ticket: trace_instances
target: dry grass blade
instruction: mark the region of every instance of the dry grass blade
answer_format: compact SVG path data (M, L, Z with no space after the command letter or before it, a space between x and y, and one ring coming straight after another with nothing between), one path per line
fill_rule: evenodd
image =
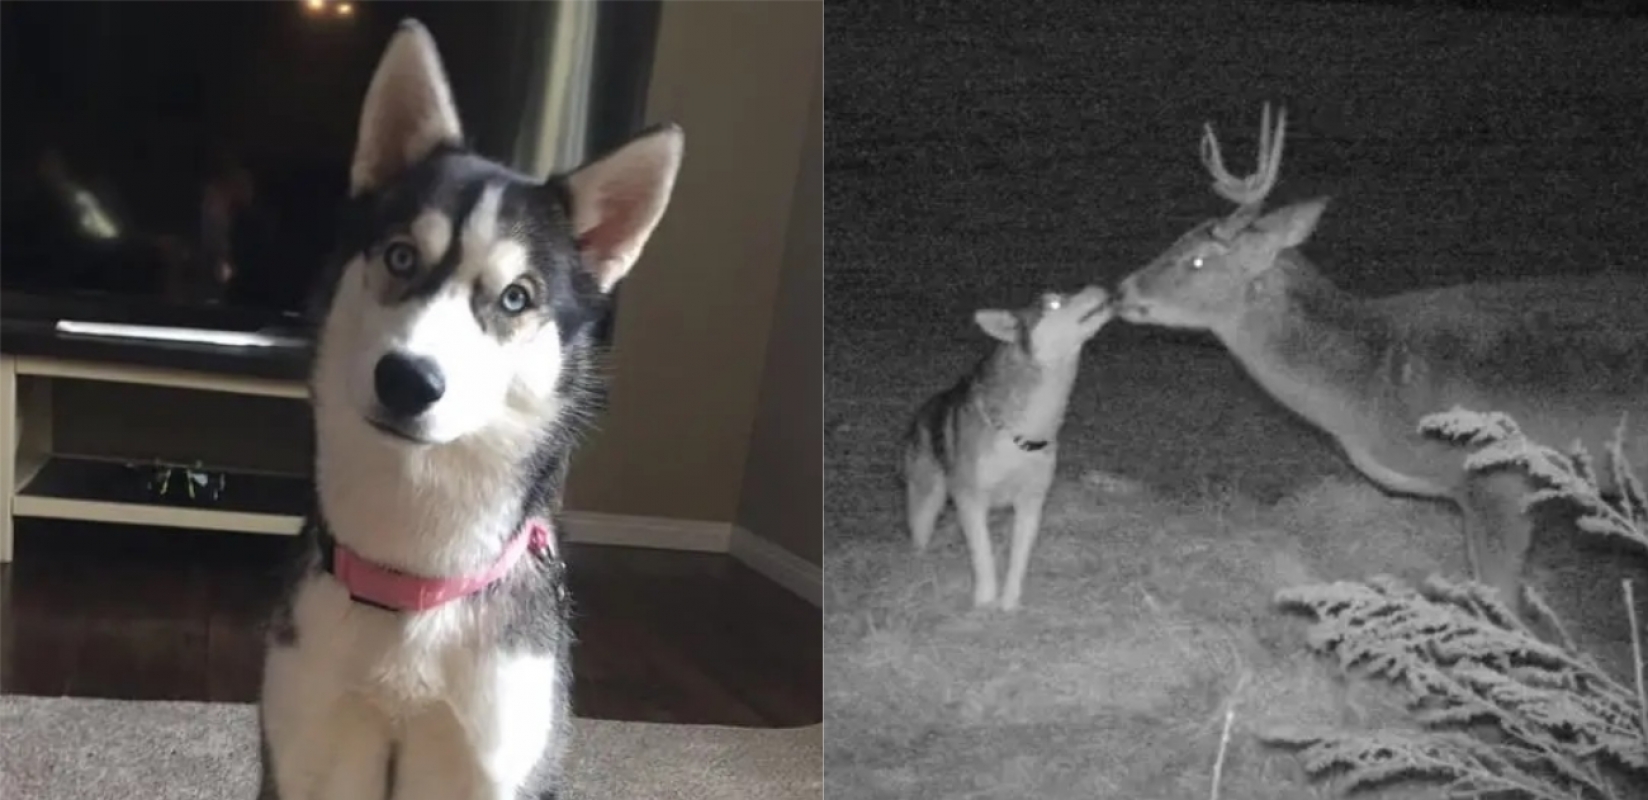
M1210 800L1218 800L1225 762L1231 736L1237 702L1247 684L1252 677L1251 673L1244 671L1240 677L1226 704L1219 745L1212 773Z
M1627 580L1623 582L1623 591L1627 612L1632 645L1634 672L1643 748L1648 753L1648 688L1645 688L1645 671L1648 667L1645 663L1642 648L1642 627L1638 620L1632 582Z
M1212 784L1210 794L1210 800L1218 800L1224 765L1236 709L1232 706L1226 710L1218 750L1212 774Z

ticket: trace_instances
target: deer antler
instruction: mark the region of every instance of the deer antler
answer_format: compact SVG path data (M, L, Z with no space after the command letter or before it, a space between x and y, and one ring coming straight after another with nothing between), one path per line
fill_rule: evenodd
M1239 208L1221 228L1232 232L1250 220L1274 186L1278 175L1285 137L1286 108L1279 108L1275 127L1271 127L1271 110L1268 101L1263 108L1262 124L1255 172L1242 179L1233 177L1224 165L1217 138L1210 123L1205 124L1201 147L1202 162L1214 179L1213 188L1217 194L1237 204Z

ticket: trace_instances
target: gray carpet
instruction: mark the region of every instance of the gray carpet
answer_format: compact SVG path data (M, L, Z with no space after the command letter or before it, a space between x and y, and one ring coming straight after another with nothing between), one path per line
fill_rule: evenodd
M255 708L249 705L0 696L0 798L7 800L219 800L255 797L257 786ZM822 726L791 729L760 729L579 720L571 753L569 800L642 799L721 800L817 798L822 794Z

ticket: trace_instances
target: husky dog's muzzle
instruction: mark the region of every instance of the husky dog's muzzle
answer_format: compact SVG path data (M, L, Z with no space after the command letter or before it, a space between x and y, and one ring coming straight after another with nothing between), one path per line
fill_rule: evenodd
M405 440L422 443L424 439L418 419L446 394L446 380L438 364L431 359L391 350L381 357L374 369L375 410L368 418L368 422L381 431Z
M1082 314L1078 322L1085 323L1102 314L1113 312L1115 300L1107 290L1097 285L1090 285L1072 297L1072 301L1077 304L1090 306Z

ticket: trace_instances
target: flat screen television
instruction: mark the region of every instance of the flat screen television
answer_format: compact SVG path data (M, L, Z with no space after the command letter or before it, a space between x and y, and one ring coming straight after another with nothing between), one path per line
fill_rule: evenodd
M470 144L484 154L541 174L615 145L642 125L658 2L418 2L322 0L205 3L180 1L119 0L110 2L3 2L0 10L0 292L5 320L75 320L247 331L304 328L310 299L331 252L365 89L397 22L416 17L430 29L442 52Z

